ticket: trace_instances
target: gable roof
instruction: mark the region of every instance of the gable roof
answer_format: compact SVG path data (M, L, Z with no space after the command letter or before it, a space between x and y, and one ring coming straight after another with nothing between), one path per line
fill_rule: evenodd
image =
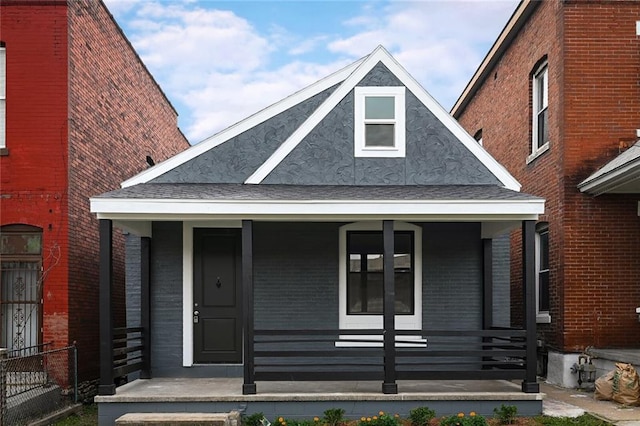
M612 160L579 184L578 185L579 190L593 195L600 195L606 193L640 193L640 141L637 141L635 144Z
M382 63L444 126L496 179L504 187L518 192L520 184L464 130L408 73L383 47L379 46L372 53L324 79L269 107L240 122L166 161L157 165L122 183L123 188L148 182L166 173L233 138L241 133L251 129L282 112L338 84L328 97L314 110L305 119L268 157L268 158L243 181L247 184L260 184L309 134L355 87L377 64Z

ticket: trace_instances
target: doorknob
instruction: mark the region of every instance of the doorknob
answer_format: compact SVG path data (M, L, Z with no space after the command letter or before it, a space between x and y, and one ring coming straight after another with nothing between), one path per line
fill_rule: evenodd
M193 321L195 324L199 323L199 311L197 310L196 309L193 313Z

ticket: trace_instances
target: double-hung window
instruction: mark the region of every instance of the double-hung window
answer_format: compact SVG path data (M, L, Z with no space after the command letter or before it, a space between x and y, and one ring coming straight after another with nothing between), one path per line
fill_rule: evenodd
M536 304L537 322L542 323L549 323L551 319L549 312L550 305L549 294L549 231L548 224L544 222L537 225L535 239L535 257L536 279Z
M340 228L340 264L339 307L340 311L339 324L341 329L381 329L383 324L383 306L384 302L383 281L383 234L380 226L365 222L346 225ZM396 327L400 329L422 329L422 259L421 228L415 225L397 222L394 227L394 260L395 298L394 304Z
M0 153L6 149L6 48L4 42L0 41Z
M548 106L548 65L546 61L538 67L533 75L532 84L532 105L533 109L532 124L532 147L530 159L534 158L538 155L547 150L549 146Z
M404 157L406 152L405 145L405 87L355 87L354 118L355 157Z

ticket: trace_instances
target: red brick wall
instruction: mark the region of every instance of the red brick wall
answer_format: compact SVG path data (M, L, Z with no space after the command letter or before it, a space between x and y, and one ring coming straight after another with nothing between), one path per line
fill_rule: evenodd
M87 364L81 373L88 375L96 372L98 353L98 221L89 211L89 197L119 188L119 183L147 168L146 156L150 155L157 163L190 146L177 127L177 114L144 66L102 3L91 0L83 0L70 3L70 56L72 66L70 70L69 128L70 136L69 159L69 225L70 265L69 278L70 338L78 341L80 356L96 364ZM114 264L117 301L124 301L124 241L120 231L115 231ZM124 306L119 302L118 321L124 326Z
M0 225L21 223L41 227L43 231L43 267L44 271L43 342L53 341L57 347L68 344L67 331L68 310L67 291L68 266L67 211L68 194L67 159L67 61L66 3L49 2L45 5L31 4L3 0L0 4L0 40L6 44L6 69L7 75L6 98L6 146L9 154L0 157Z
M541 336L550 348L575 352L591 345L603 347L635 346L640 336L635 307L640 305L640 263L638 259L638 242L640 238L640 219L637 215L637 196L616 195L593 197L579 193L576 185L617 154L620 142L633 140L636 128L640 128L640 100L639 85L640 45L635 34L635 20L640 18L640 2L623 2L545 1L535 11L469 105L458 118L463 126L472 134L482 127L484 146L523 184L522 191L544 197L546 201L546 211L541 220L549 222L550 236L551 324L538 326ZM546 54L549 66L549 106L550 150L528 164L526 160L530 152L531 112L531 74L537 61ZM517 231L512 238L512 291L519 295L518 285L521 281L520 235ZM513 311L517 321L521 309Z

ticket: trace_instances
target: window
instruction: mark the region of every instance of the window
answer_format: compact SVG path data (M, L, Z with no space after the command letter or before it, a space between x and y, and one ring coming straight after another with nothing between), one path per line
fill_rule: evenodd
M4 42L0 41L0 150L6 150L6 78L6 50Z
M482 146L483 144L483 133L482 129L480 129L474 134L474 138L478 143L478 144Z
M380 222L372 223L367 222L346 225L340 228L340 277L339 296L340 316L339 320L340 328L347 329L372 328L382 328L383 300L383 236ZM422 329L422 261L421 227L404 223L396 223L394 245L395 294L396 325L397 329Z
M355 121L354 125L355 157L405 157L405 87L355 87L354 115Z
M542 323L549 323L551 319L549 313L549 230L547 222L542 222L537 225L535 239L535 257L536 279L536 288L537 322Z
M536 69L538 70L533 74L532 87L532 104L533 108L532 127L532 147L531 160L548 149L549 145L548 110L548 66L546 61Z
M348 231L347 236L347 250L349 261L349 265L347 281L347 315L370 314L382 315L384 298L383 285L383 239L381 231ZM408 315L413 314L414 308L413 292L414 272L413 233L407 231L395 232L395 250L394 259L395 281L395 312L399 315Z
M12 350L26 349L41 343L42 287L42 232L40 228L24 225L4 225L0 230L0 346Z

